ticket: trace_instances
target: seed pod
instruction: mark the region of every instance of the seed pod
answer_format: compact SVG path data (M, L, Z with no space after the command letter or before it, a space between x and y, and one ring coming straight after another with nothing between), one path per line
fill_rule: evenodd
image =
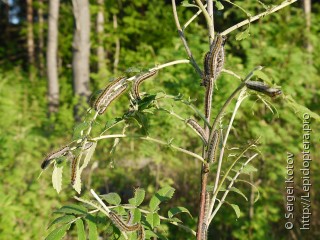
M205 133L204 129L194 120L192 119L188 119L187 122L188 125L194 129L196 133L200 136L202 140L205 144L206 146L207 144L207 138L208 138L206 134Z
M142 82L153 76L157 73L157 70L153 70L153 71L148 72L139 76L134 82L133 86L132 91L134 98L139 100L141 99L139 93L139 87Z
M58 150L47 155L46 157L43 161L41 165L41 167L43 170L45 169L51 164L52 160L63 156L67 156L69 154L70 148L69 146L65 146L63 147Z
M269 86L261 82L255 81L246 81L245 83L247 88L255 91L260 92L264 94L269 96L270 97L274 97L279 95L283 93L282 92L280 89L272 88Z
M217 148L220 138L220 133L217 129L216 131L215 129L213 137L211 141L210 143L209 141L208 155L207 160L209 163L213 163L215 161L215 157Z

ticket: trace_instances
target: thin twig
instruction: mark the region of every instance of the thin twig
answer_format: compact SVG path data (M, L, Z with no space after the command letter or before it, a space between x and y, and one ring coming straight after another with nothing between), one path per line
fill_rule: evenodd
M184 24L182 28L183 32L184 32L184 31L192 21L202 13L202 11L200 8L197 13L193 16ZM208 4L203 5L206 7L207 5Z
M199 75L200 76L202 76L202 72L201 70L194 59L191 51L189 47L183 32L180 24L177 12L175 0L172 0L172 5L173 13L176 25L176 26L178 30L179 35L182 41L186 51L191 63Z
M235 181L241 173L242 169L251 161L259 154L257 153L252 156L243 164L241 168L236 174L231 181L226 190L224 194L219 202L219 203L214 211L210 217L209 221L208 222L210 223L220 208L224 202L225 199L230 191L231 188L235 182Z
M229 28L221 33L221 35L226 35L235 30L241 27L257 20L261 18L277 11L297 1L298 0L288 0L286 1L285 1L279 5L268 10L255 16L245 20Z
M206 20L209 31L209 35L210 39L214 39L214 32L211 31L214 29L213 24L213 22L208 12L205 7L201 1L202 0L195 0L198 6L199 6L203 13Z
M100 139L118 138L132 137L137 138L144 140L145 140L158 143L162 145L167 145L172 148L178 151L182 152L191 156L201 161L202 162L204 162L204 159L199 155L187 150L168 143L148 136L133 136L122 134L116 134L112 135L106 135L100 136L89 140L95 141L102 140Z

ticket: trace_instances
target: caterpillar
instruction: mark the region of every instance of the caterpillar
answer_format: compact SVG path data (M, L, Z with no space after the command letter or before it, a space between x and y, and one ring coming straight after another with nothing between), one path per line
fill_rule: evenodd
M138 239L139 240L145 240L145 233L144 228L141 224L140 227L137 231Z
M127 232L138 231L140 227L140 224L129 225L124 223L123 221L119 216L112 212L109 212L109 217L112 222L122 231Z
M246 81L245 83L247 88L253 90L257 91L269 96L270 97L274 97L282 94L282 91L280 89L272 88L269 86L261 82L255 81Z
M149 78L153 76L157 73L157 70L153 70L155 71L151 71L141 75L135 80L132 88L132 91L134 98L139 100L141 99L139 93L139 87L142 82Z
M205 133L204 129L194 120L192 119L188 119L187 122L188 125L192 127L195 131L201 138L203 142L207 145L208 138L206 134Z
M207 240L207 224L205 223L203 223L201 229L201 240Z
M213 81L210 80L210 78L208 82L207 80L208 85L206 86L205 99L205 115L206 119L210 119L210 115L212 102L213 89L214 85L213 87Z
M97 111L101 108L101 104L105 101L105 99L109 97L110 93L111 95L113 91L114 91L117 86L123 84L126 79L126 77L121 76L116 79L103 90L94 102L93 104L93 108Z
M210 193L207 191L206 190L205 201L204 216L204 221L206 222L208 218L209 213L210 197Z
M65 146L63 147L58 150L51 153L47 155L45 159L43 161L41 165L41 167L43 170L47 168L51 163L53 159L64 156L66 156L68 155L70 151L70 147L69 146Z
M210 163L211 163L215 161L215 157L216 151L220 138L220 133L217 129L216 131L215 129L213 137L210 143L209 142L208 155L207 161Z
M119 96L127 89L128 85L126 84L125 84L113 92L106 98L104 100L101 104L101 105L98 111L99 115L103 114L106 110L109 105Z

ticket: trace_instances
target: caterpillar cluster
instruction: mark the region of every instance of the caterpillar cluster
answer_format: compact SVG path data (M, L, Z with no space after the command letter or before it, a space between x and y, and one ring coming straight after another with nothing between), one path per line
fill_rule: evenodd
M260 92L270 97L274 97L282 94L282 92L281 90L276 88L272 88L269 86L261 82L257 81L246 81L245 83L247 88L252 90Z
M220 133L217 129L216 131L215 129L213 137L210 143L209 144L208 151L208 155L207 159L209 160L206 160L210 163L211 163L215 161L215 157L218 144L219 144L220 137Z
M107 108L112 102L114 100L119 96L126 90L128 85L125 83L126 79L127 78L122 76L116 79L103 90L98 97L93 103L92 106L100 115L104 113Z
M187 122L188 125L194 129L196 133L200 136L202 140L205 144L206 145L207 145L208 137L205 133L204 129L194 120L192 119L188 119Z
M206 53L204 60L204 73L202 85L206 87L207 87L209 81L214 81L219 75L223 67L225 58L224 55L224 46L226 38L225 36L218 34L215 39L215 40L210 47L210 51Z
M145 235L143 226L142 225L137 223L133 225L126 224L118 215L113 212L109 212L109 217L110 219L119 230L126 232L131 232L136 231L138 236L138 240L143 240L145 239Z
M153 71L148 72L139 76L134 82L132 88L132 93L134 98L138 100L140 100L139 87L142 82L153 76L157 73L157 70L153 70Z

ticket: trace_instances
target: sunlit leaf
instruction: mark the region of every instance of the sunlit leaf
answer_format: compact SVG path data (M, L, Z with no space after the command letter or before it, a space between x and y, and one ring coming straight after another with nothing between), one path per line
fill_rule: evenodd
M76 223L77 230L78 240L86 240L86 235L83 222L82 219L78 219L75 223Z
M180 213L186 213L192 217L192 216L189 211L189 210L184 207L175 207L171 208L168 212L168 217L171 218L176 215Z
M164 201L167 201L172 198L172 197L174 193L175 189L169 186L167 186L162 188L158 191L157 191L151 199L149 205L151 211L157 211L158 209L159 204Z
M107 193L109 194L100 195L100 197L109 203L109 204L114 205L119 205L121 203L121 199L119 195L116 193Z
M63 166L59 167L58 168L55 164L54 169L52 173L52 181L53 187L57 192L58 194L61 190L62 186L62 178Z
M160 219L158 214L156 213L148 213L146 216L146 220L150 225L152 229L158 226L159 224L160 226Z
M138 207L143 201L145 197L145 190L141 189L136 189L134 195L134 197L130 199L129 198L129 203L134 206Z
M63 238L66 233L66 232L70 227L71 224L67 224L65 225L64 225L55 229L51 232L50 233L45 239L46 240L59 240Z

